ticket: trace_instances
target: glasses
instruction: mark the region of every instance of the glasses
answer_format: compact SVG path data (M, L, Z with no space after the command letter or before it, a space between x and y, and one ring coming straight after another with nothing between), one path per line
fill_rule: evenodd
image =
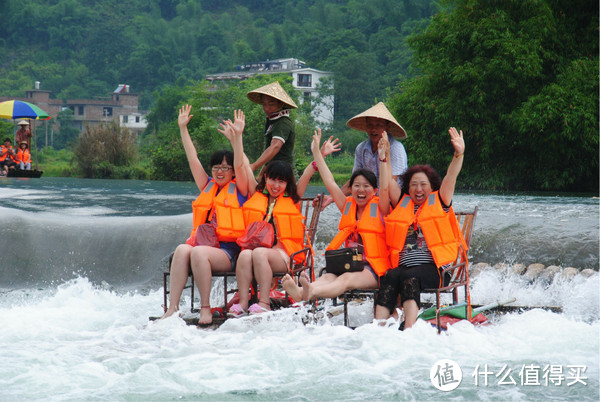
M216 172L217 171L227 172L231 170L233 168L229 166L212 166L212 171Z

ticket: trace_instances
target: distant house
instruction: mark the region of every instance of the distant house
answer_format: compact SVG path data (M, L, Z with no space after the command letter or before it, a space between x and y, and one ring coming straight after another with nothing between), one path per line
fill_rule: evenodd
M138 95L131 93L129 85L121 84L112 92L110 97L99 97L95 99L73 99L63 100L50 98L51 91L41 90L39 80L35 85L35 89L25 91L25 98L0 97L0 101L15 99L33 103L48 113L51 117L52 127L58 128L57 116L60 112L69 109L73 111L73 120L72 125L82 133L86 126L93 127L105 122L116 121L122 126L139 135L147 125L145 117L147 113L138 109Z
M333 122L334 116L334 98L331 90L331 95L319 94L318 84L325 85L322 79L326 77L333 77L333 73L322 71L312 68L306 67L304 62L294 58L286 58L250 63L238 66L237 71L220 73L207 75L205 79L212 83L227 80L242 80L260 74L289 73L293 78L292 85L303 94L299 102L310 102L312 109L312 116L318 122L324 124L329 124ZM334 85L331 79L328 83L329 86Z

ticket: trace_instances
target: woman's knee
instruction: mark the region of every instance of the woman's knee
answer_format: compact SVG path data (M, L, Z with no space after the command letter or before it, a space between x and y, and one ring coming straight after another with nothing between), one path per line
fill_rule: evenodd
M192 246L185 244L181 244L177 246L173 255L173 258L189 258L190 255L194 248Z
M197 246L191 249L190 258L192 265L199 264L205 265L209 263L210 258L209 257L214 248L206 246Z
M272 249L262 248L264 247L260 247L255 249L252 251L252 259L254 263L258 263L269 260L268 259L269 251L273 250Z
M253 255L253 251L251 250L242 250L238 256L236 264L236 272L246 272L250 270L251 270L253 263L252 259Z

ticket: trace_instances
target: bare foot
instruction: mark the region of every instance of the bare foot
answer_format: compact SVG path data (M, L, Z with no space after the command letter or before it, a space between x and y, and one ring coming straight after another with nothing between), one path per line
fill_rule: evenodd
M311 300L312 295L311 288L310 278L309 278L307 273L306 272L302 272L300 276L299 280L302 286L302 300L307 301Z
M169 317L178 312L178 310L169 308L160 319L165 319Z
M200 317L198 321L198 325L208 325L212 324L213 318L212 311L210 306L201 306L200 315Z
M297 285L292 277L288 273L281 279L282 286L293 300L297 302L302 300L302 289Z

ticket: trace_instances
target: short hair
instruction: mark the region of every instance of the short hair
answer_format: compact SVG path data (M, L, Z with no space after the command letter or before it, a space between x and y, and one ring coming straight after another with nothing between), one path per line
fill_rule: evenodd
M357 176L363 176L369 183L372 187L376 189L378 188L377 183L377 179L376 175L372 171L367 169L362 168L353 172L350 178L349 182L349 186L352 187L353 183Z
M213 153L210 158L210 162L209 164L211 168L215 165L219 165L223 162L223 158L225 158L227 163L232 166L233 166L234 162L234 155L232 151L226 150L220 150Z
M409 187L410 181L413 175L417 173L424 173L427 177L429 181L433 191L438 191L441 185L442 180L439 174L429 165L414 165L406 170L404 174L401 175L402 181L402 192L409 195Z
M262 191L265 189L267 177L271 179L282 180L287 183L286 192L292 199L296 203L301 199L297 193L296 182L292 168L289 163L279 160L273 160L267 164L259 183L256 188L256 191Z
M4 142L12 142L10 138L9 139L8 137L4 139Z

